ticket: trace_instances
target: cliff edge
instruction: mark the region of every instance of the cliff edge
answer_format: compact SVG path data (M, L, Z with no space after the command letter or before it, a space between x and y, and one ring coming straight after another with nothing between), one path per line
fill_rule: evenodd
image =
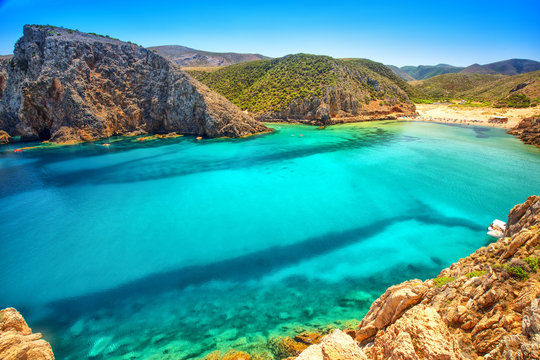
M210 137L240 137L269 130L220 95L213 92L162 57L137 45L120 41L109 37L50 26L25 25L23 36L16 44L13 58L0 61L0 128L13 136L19 135L26 139L65 142L87 141L127 133L138 130L150 133L164 133L175 132Z

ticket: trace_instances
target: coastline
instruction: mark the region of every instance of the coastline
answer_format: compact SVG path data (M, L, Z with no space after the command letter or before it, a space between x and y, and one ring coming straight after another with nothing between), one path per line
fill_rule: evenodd
M525 108L503 108L481 107L462 107L458 105L454 105L416 104L418 116L409 117L403 117L399 119L403 120L432 122L450 124L470 125L479 126L504 128L510 130L517 126L523 118L534 116L540 116L540 106ZM494 123L489 123L488 120L495 116L504 116L508 118L508 122L504 124Z

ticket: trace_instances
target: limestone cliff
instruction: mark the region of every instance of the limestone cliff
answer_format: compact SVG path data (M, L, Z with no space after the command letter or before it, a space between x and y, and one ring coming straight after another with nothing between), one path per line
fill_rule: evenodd
M527 144L533 144L540 148L540 115L532 116L533 117L524 118L518 125L507 133L518 136L521 140Z
M48 26L26 25L24 29L24 34L15 47L14 58L0 62L0 129L7 131L11 136L20 135L29 139L72 141L91 140L139 130L151 133L162 133L175 132L210 137L239 137L269 130L222 97L190 77L164 58L137 45L102 36Z
M54 356L51 347L48 342L42 339L40 333L33 334L31 330L26 323L23 317L13 308L8 308L0 311L0 359L5 360L54 360Z
M389 288L379 299L375 301L357 329L349 329L346 334L338 330L324 338L321 344L310 346L298 356L298 360L401 359L446 359L450 360L473 359L516 359L525 360L540 359L540 273L540 196L530 196L524 204L517 205L510 211L506 237L483 248L443 270L437 278L428 281L412 280ZM341 349L337 351L326 351L329 349Z

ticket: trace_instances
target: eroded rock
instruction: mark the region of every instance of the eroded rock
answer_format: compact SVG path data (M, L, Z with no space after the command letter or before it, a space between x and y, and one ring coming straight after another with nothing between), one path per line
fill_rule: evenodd
M23 317L14 308L8 308L0 311L0 359L5 360L54 360L54 356L51 347L48 342L42 339L40 333L31 334L33 333L26 323Z
M2 93L0 101L0 128L28 139L53 140L65 143L97 139L141 130L148 133L168 133L173 132L210 137L237 137L268 131L266 127L243 112L227 100L192 78L162 57L137 45L108 38L50 26L26 25L24 29L24 35L16 44L13 58L0 64L4 66L0 72Z

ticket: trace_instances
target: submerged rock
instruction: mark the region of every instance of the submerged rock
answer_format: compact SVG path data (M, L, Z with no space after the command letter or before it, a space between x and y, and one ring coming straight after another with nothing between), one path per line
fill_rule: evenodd
M33 333L26 323L24 319L16 309L8 308L0 311L0 359L5 360L54 360L54 356L51 347L48 342L42 339L40 333Z
M167 133L174 132L211 137L239 137L269 130L221 96L213 92L162 57L137 45L102 36L88 34L50 26L25 25L24 36L17 42L13 59L0 62L0 128L28 139L51 140L64 143L91 140L138 131L150 133Z

